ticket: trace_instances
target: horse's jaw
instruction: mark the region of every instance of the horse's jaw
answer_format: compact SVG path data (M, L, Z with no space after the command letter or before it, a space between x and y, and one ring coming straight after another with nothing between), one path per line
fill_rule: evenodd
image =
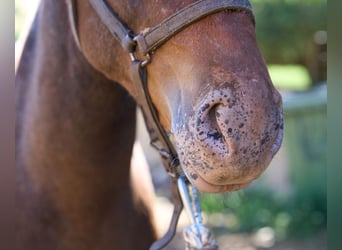
M173 121L172 131L182 167L189 180L201 191L213 193L218 192L228 192L243 188L259 176L267 167L281 145L283 134L283 123L281 99L275 100L267 93L250 88L253 83L246 84L249 88L245 88L238 84L232 82L221 85L218 89L207 90L189 112L190 107L180 108L177 116Z

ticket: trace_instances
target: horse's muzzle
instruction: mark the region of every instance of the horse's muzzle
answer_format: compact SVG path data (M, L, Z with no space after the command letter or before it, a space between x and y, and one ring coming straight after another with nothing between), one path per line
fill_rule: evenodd
M188 123L189 133L182 131L176 135L177 146L182 164L184 170L189 178L201 191L208 192L220 192L231 191L245 187L249 183L260 175L268 165L273 157L280 147L283 133L283 122L281 108L281 99L268 101L260 100L259 107L253 98L248 99L244 98L243 93L239 97L236 93L232 94L231 89L213 90L204 97Z

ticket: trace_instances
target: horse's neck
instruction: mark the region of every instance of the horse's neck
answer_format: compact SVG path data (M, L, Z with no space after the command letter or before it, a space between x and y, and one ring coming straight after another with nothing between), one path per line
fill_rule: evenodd
M105 249L108 244L115 248L112 241L124 242L120 244L132 244L129 240L125 241L123 231L127 235L140 229L147 222L145 216L137 215L130 200L131 192L129 185L129 167L135 127L135 104L124 89L94 70L85 60L77 48L68 27L66 11L60 1L48 1L42 7L28 38L17 73L16 83L18 92L17 101L18 115L17 119L18 205L19 236L18 245L26 243L25 250L31 246L35 249L53 249L58 246L62 249ZM126 223L126 220L136 220L138 223ZM151 241L152 232L146 239ZM122 208L117 204L126 204Z
M53 16L54 12L46 12L42 10L28 41L29 48L27 47L22 56L22 61L17 73L17 88L23 88L17 102L23 102L19 119L22 125L20 138L23 150L27 148L23 144L28 144L27 150L35 149L27 155L35 155L34 160L57 165L59 169L66 165L73 165L75 169L80 168L85 169L97 166L105 171L115 171L117 176L122 172L127 172L124 176L128 176L128 169L134 136L135 122L135 106L134 102L123 88L114 82L109 80L90 66L76 47L68 30L67 22L63 23L67 18L64 12L59 11L60 15ZM119 171L116 165L119 158L127 168ZM58 17L59 22L52 21ZM31 131L26 134L22 131ZM26 67L30 67L28 71Z

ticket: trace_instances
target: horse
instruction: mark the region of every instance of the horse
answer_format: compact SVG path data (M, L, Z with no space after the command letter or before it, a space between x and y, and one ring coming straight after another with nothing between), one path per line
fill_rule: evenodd
M204 16L178 31L166 40L158 48L147 54L140 51L128 54L106 26L90 1L73 1L77 15L70 17L70 3L65 1L42 0L27 36L19 62L16 68L16 224L16 249L147 249L157 238L151 207L151 188L139 180L139 171L131 179L130 165L135 136L137 90L131 76L132 56L146 59L148 92L160 125L176 150L182 170L188 178L201 192L229 192L243 188L261 175L281 145L283 125L281 96L273 86L257 44L253 14L245 8L224 9ZM134 32L144 34L163 20L191 5L203 2L190 0L120 1L101 1ZM249 1L229 1L243 3Z

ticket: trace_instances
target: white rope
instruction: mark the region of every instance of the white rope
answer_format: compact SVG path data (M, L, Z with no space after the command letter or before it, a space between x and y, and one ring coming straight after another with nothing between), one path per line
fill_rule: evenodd
M202 225L193 225L191 226L185 227L183 230L183 235L186 245L186 250L217 250L218 246L217 242L213 237L209 229L205 227Z
M178 180L178 187L184 206L184 207L187 212L192 225L184 228L183 231L183 235L186 245L186 250L217 250L218 246L217 242L213 237L209 229L204 226L201 214L201 209L198 197L197 189L191 184L187 181L185 176L181 176Z

